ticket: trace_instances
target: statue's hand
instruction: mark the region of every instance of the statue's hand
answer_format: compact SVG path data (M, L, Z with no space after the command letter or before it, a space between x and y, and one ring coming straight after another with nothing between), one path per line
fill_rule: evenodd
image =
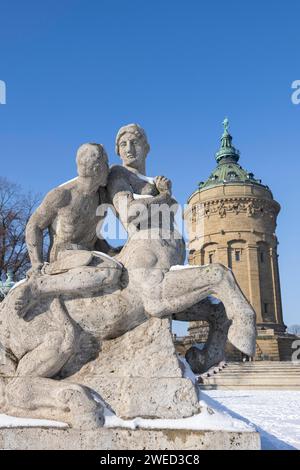
M32 266L28 271L27 270L26 277L29 278L33 276L41 275L42 273L43 263L37 263L33 265Z
M157 189L159 192L160 193L167 193L170 195L171 195L172 185L171 181L167 178L163 176L157 176L154 181Z

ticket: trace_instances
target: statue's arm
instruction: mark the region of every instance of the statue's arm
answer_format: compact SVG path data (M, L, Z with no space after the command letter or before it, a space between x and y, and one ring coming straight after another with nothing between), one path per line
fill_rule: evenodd
M32 215L29 220L26 227L26 242L29 255L32 266L31 272L38 271L42 266L44 261L43 258L43 233L45 229L49 228L57 215L59 207L65 206L67 191L56 188L46 196L41 204Z
M110 256L114 256L118 254L124 246L115 247L111 246L102 236L100 228L105 217L107 217L107 208L111 203L108 193L107 188L99 188L99 207L101 210L99 216L101 213L101 221L97 228L97 239L95 243L94 250L102 252L107 254Z
M134 214L134 207L143 204L146 208L156 204L165 204L172 205L177 202L171 197L171 186L167 179L163 177L158 177L161 185L157 185L158 192L157 196L134 199L134 194L130 185L125 175L120 172L119 174L116 166L111 171L108 182L108 194L111 202L119 215L122 213L125 207L130 214L132 208ZM164 180L166 180L166 184L163 184Z

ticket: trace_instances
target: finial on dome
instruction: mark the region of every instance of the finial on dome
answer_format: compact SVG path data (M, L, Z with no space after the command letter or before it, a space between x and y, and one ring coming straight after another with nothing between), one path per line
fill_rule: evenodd
M219 150L216 154L216 159L218 163L222 160L223 161L226 157L226 160L231 159L236 162L239 160L239 152L232 144L232 137L229 133L228 128L229 130L229 120L226 116L223 122L224 130L223 134L221 138L221 146Z
M229 119L226 117L225 117L222 124L223 124L224 128L224 134L226 133L228 134L229 123Z

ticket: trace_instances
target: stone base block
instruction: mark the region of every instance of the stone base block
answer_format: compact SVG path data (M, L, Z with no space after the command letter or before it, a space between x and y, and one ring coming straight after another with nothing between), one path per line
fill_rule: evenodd
M93 375L84 377L83 384L98 392L103 400L111 407L118 417L125 419L132 419L136 417L149 418L176 419L189 417L200 412L200 407L194 385L192 384L191 380L182 378L138 378L132 379L132 378L99 376Z
M252 432L204 431L167 429L159 430L145 429L131 430L119 428L101 428L91 431L81 431L73 429L37 428L12 428L0 429L0 450L7 450L261 450L259 433Z
M136 417L176 419L188 417L198 413L199 409L197 391L191 380L183 378L183 371L176 354L172 338L170 321L166 319L151 318L151 319L132 330L117 338L103 342L101 351L98 357L84 366L75 374L70 376L67 380L87 386L99 394L104 401L110 406L117 416L126 419L131 419Z

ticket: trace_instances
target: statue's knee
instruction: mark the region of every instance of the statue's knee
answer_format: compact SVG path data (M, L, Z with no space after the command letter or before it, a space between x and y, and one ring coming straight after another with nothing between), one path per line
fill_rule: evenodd
M229 269L227 267L220 263L213 263L211 266L213 267L215 271L224 275L226 275L228 273Z
M223 265L219 263L212 263L206 267L207 273L205 274L207 274L206 278L209 278L209 280L212 284L216 284L219 283L227 277L228 275L229 270Z

